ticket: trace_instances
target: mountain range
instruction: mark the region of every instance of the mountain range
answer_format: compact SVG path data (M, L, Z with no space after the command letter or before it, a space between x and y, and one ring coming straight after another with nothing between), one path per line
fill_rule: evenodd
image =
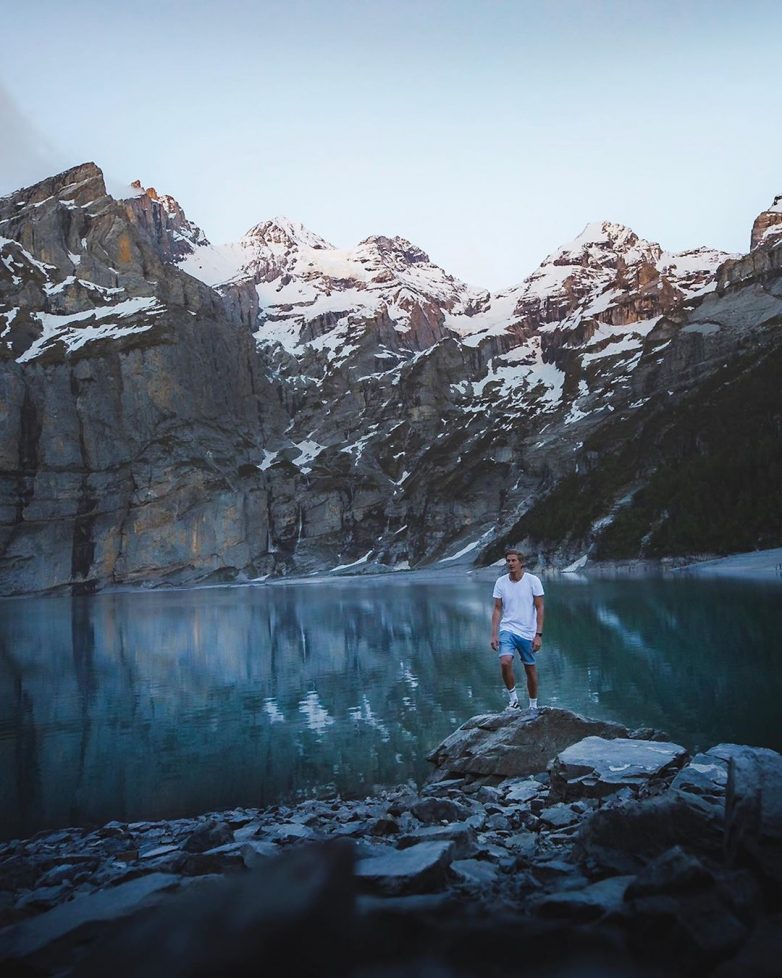
M401 237L372 236L350 249L336 247L296 222L279 217L255 225L235 244L213 245L173 198L136 183L112 197L96 164L86 163L0 199L0 594L56 590L91 591L109 586L245 581L288 575L370 572L493 563L508 543L522 546L538 568L566 568L601 561L697 557L782 545L782 343L782 197L754 220L747 255L731 255L706 247L673 254L616 222L593 222L518 284L495 293L468 286L435 265L421 249Z

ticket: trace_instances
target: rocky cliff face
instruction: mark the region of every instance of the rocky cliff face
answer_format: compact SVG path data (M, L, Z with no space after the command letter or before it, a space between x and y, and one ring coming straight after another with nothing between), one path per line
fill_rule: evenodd
M296 223L279 218L257 225L234 245L212 246L173 199L135 185L121 201L108 196L98 167L88 163L0 200L0 386L0 589L5 593L138 582L244 579L274 574L404 568L451 560L493 560L504 543L524 541L555 566L606 549L604 539L666 458L688 456L681 432L691 427L697 459L698 426L710 430L734 396L722 373L772 375L780 313L779 250L764 238L747 258L734 258L705 248L673 255L615 223L592 224L519 285L493 295L456 281L404 238L370 237L353 249L339 249ZM665 492L638 522L649 521L627 546L640 555L667 520ZM762 407L773 428L779 405Z
M265 437L285 424L279 401L261 366L251 338L226 322L220 299L205 286L161 261L159 242L149 235L148 205L109 198L99 169L90 163L0 201L2 240L2 345L0 443L2 502L0 537L2 590L13 593L63 587L90 589L110 582L190 579L234 574L250 567L265 547L266 497L254 474Z
M758 215L753 224L751 235L750 250L753 251L761 245L769 245L775 240L782 236L782 195L777 195L769 208Z

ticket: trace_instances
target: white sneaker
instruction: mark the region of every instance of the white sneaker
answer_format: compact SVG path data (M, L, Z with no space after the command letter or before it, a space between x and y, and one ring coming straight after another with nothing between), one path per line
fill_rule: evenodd
M508 707L506 708L513 709L519 709L520 706L519 699L509 700Z
M539 708L537 707L529 707L529 714L531 718L536 718L539 714Z

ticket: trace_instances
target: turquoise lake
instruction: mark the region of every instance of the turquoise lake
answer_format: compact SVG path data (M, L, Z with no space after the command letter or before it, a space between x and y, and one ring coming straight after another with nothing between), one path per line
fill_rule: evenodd
M496 654L489 648L492 583L499 570L267 583L255 586L107 593L81 598L51 597L0 600L0 838L26 836L44 828L171 817L240 806L261 806L336 793L360 798L380 786L423 780L430 769L424 755L468 717L505 708ZM544 579L547 611L544 648L539 657L540 703L637 726L656 726L692 750L730 741L782 749L782 584L654 577L610 580L563 576Z

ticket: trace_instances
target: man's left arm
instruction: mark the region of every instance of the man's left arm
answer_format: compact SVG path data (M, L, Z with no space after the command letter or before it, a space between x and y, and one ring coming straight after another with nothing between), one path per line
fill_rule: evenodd
M536 614L536 635L533 641L533 650L538 651L542 644L542 638L544 618L544 597L541 595L533 597L533 601Z

